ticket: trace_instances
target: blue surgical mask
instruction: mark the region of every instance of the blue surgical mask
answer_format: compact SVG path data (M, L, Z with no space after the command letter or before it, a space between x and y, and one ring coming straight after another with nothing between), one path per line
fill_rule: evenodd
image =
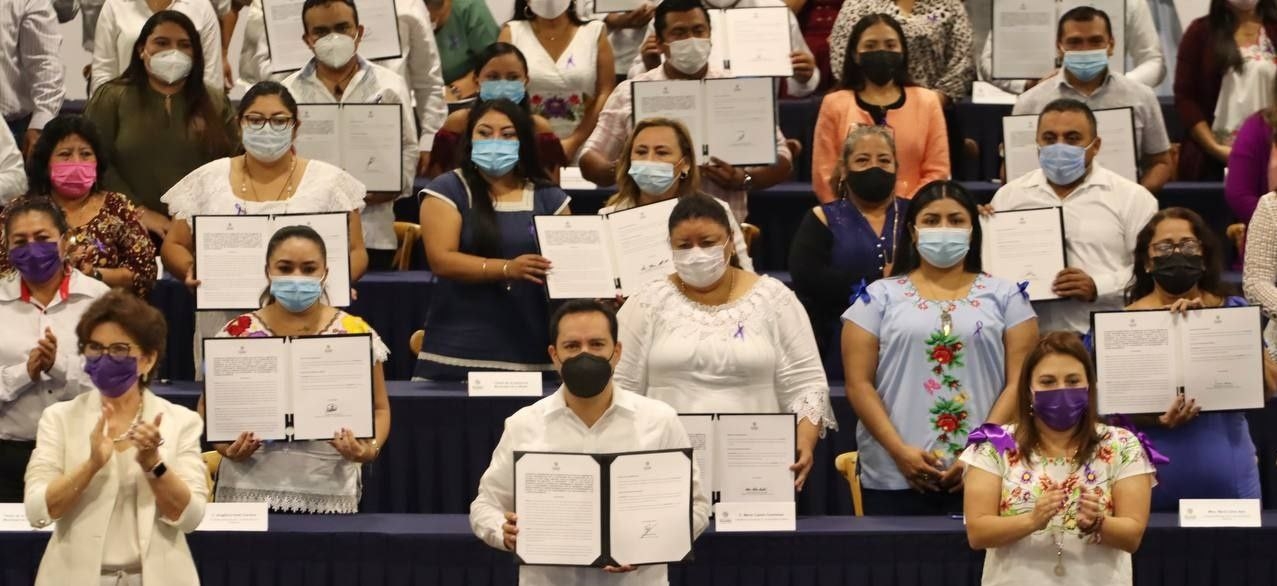
M669 191L675 180L674 168L671 163L660 161L632 161L628 173L643 193L653 195L662 195Z
M1066 51L1063 60L1063 66L1079 80L1085 82L1089 82L1105 71L1109 63L1109 58L1105 49L1082 51Z
M485 101L497 99L506 99L516 104L520 103L524 100L526 93L526 89L524 82L516 80L486 80L480 83L480 88L479 93L480 99Z
M299 313L313 306L323 294L324 290L321 278L304 276L271 276L270 291L272 296L287 310L292 313Z
M242 142L246 152L254 158L263 163L272 163L278 160L293 147L293 127L290 126L281 130L275 130L271 125L267 124L258 130L246 125L242 126Z
M490 139L482 139L473 141L471 159L481 172L491 177L501 177L510 172L518 162L520 142L516 140Z
M971 233L968 228L917 228L917 248L921 257L933 266L942 269L951 267L963 261L969 249Z
M1056 143L1039 148L1039 157L1040 167L1048 180L1055 185L1070 185L1083 177L1087 172L1086 151L1090 148L1090 144L1084 147L1060 143Z

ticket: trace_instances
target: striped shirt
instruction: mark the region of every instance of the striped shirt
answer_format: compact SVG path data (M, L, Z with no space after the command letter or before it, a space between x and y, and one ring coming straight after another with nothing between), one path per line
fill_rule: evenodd
M62 42L55 13L48 0L7 0L0 4L0 54L7 57L0 60L0 114L8 121L31 115L30 129L40 129L60 111L65 96L63 67L59 55Z

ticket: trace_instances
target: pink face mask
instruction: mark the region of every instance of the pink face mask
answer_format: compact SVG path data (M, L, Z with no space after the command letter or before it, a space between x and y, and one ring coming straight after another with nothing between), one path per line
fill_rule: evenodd
M66 197L76 199L86 196L90 191L97 179L97 162L55 162L50 164L50 180L57 193Z

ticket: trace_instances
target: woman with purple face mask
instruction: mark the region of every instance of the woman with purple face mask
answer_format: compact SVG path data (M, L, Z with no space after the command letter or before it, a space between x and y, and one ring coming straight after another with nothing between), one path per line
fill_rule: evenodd
M1016 390L1018 424L984 424L971 433L961 460L966 464L964 506L967 536L972 549L987 550L982 581L985 586L1022 584L1055 585L1131 585L1131 555L1139 546L1148 520L1154 469L1143 443L1128 430L1101 424L1095 406L1094 369L1087 351L1078 335L1055 331L1043 337L1025 359Z
M107 174L106 158L98 156L102 146L94 125L86 118L69 115L55 118L47 124L35 146L28 167L30 190L28 197L48 198L62 210L68 224L66 257L68 264L111 287L127 287L142 298L148 294L156 279L155 261L156 249L140 220L142 209L131 202L125 195L101 188L100 178ZM0 274L14 270L7 247L0 246ZM0 223L5 215L0 212Z
M26 471L25 510L32 527L41 528L58 522L36 576L36 586L72 584L110 584L114 586L139 586L145 584L199 584L199 579L184 536L201 523L208 494L205 466L200 451L202 422L197 414L146 391L164 347L167 327L161 312L124 290L107 293L88 307L66 343L76 339L85 364L82 368L96 390L46 409L40 419L37 446Z
M58 207L46 198L25 198L11 204L4 219L4 245L16 270L0 279L0 323L4 323L4 333L0 338L0 502L20 502L23 497L23 475L35 444L38 422L46 407L70 399L92 388L87 375L80 369L75 347L75 326L92 301L109 291L107 286L67 266L62 260L66 251L67 223Z

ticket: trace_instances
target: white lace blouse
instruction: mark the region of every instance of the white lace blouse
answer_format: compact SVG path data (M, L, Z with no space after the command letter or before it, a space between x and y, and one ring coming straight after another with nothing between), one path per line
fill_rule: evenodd
M622 353L614 379L624 389L667 402L681 413L767 413L792 412L822 429L838 427L829 401L829 389L808 317L795 295L778 280L762 275L746 295L722 306L707 306L689 300L670 279L653 282L628 299L618 314Z

